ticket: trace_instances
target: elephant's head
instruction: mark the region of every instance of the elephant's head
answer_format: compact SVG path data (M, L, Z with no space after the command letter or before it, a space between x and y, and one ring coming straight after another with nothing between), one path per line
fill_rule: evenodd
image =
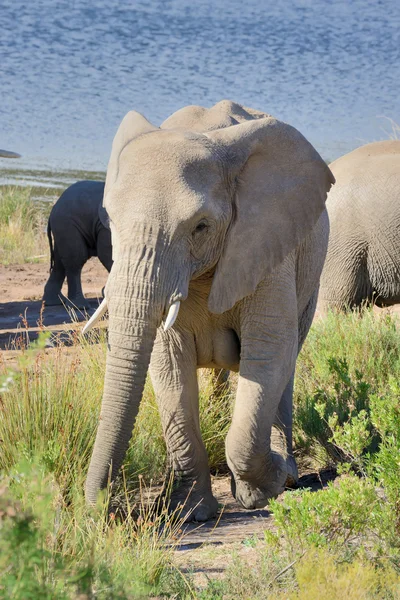
M281 261L310 231L324 208L327 191L332 183L332 175L318 153L296 129L271 117L262 118L232 103L221 103L208 112L221 108L233 115L227 123L226 113L218 130L213 118L211 130L205 131L201 119L187 128L180 126L188 115L180 112L173 128L156 128L137 112L129 112L122 121L113 143L107 174L104 202L111 224L114 262L106 288L106 300L109 312L109 342L101 417L86 485L87 499L93 503L100 488L105 487L111 466L111 480L115 477L124 457L140 402L157 329L165 318L170 327L180 305L187 297L191 280L205 275L213 279L207 305L212 313L226 312L245 296L252 293L262 278ZM232 107L245 115L242 119L236 117ZM189 113L199 108L188 107Z

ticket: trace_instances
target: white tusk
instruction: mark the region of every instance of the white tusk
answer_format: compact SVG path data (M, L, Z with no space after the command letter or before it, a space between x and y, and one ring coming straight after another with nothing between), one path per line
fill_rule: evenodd
M172 327L178 315L180 306L180 301L176 301L171 304L171 305L166 319L164 325L164 331L166 331Z
M96 323L100 320L107 310L107 303L106 298L104 298L101 303L98 307L95 312L88 321L84 327L81 334L85 334L93 328Z

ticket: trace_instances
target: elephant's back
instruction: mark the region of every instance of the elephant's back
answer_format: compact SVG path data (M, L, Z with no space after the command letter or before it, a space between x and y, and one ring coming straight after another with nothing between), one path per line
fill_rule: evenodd
M340 227L345 227L344 221L348 220L351 227L364 224L369 228L371 224L371 219L379 219L384 215L388 218L396 218L400 213L400 140L389 140L365 145L331 163L330 167L336 179L336 183L328 195L327 206L333 229L336 221L340 221Z
M66 218L70 215L80 215L87 218L94 218L98 213L99 208L102 202L104 191L104 182L88 180L86 181L79 181L71 185L64 191L56 202L51 212L53 217L58 215Z
M334 161L329 166L334 175L336 180L336 184L332 189L333 196L338 189L355 181L360 182L369 175L375 178L381 174L383 176L395 173L399 174L400 160L400 140L388 140L384 141L371 143L358 148Z
M267 113L246 107L229 100L222 100L210 108L206 108L194 105L185 107L177 111L165 120L160 127L163 129L183 129L198 132L206 132L232 126L250 120L258 119L270 116Z

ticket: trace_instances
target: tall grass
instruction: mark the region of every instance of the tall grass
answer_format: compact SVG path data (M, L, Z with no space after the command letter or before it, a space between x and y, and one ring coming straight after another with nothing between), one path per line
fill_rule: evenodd
M0 187L0 263L5 265L39 261L47 259L48 251L47 237L45 232L49 207L37 207L30 198L30 189L12 186Z
M86 472L97 428L102 393L105 366L106 338L104 329L92 335L88 342L75 336L72 340L73 349L66 352L61 344L48 354L43 349L37 352L32 360L25 360L23 352L15 378L14 385L9 386L7 393L0 395L0 438L2 442L2 451L0 455L0 470L7 472L22 457L29 458L39 454L49 470L63 487L68 488L71 480L77 472ZM149 380L146 385L125 463L125 475L131 484L136 485L140 474L144 475L147 481L162 482L166 467L166 449L158 410L152 386ZM210 395L213 391L211 375L203 374L201 378L200 408L202 433L208 453L210 467L214 473L225 468L224 442L229 424L232 403L229 390L222 391L209 402ZM2 372L6 373L7 368L4 364Z
M45 352L43 340L36 350L24 352L12 374L4 365L0 413L0 597L20 599L33 598L88 598L135 598L160 593L164 588L187 592L187 583L173 565L173 553L182 525L179 514L168 516L165 506L161 505L155 514L138 478L130 482L131 490L123 479L119 484L125 510L123 522L115 514L108 515L106 494L95 509L89 509L85 504L83 496L84 481L96 431L101 397L105 349L103 336L101 343L94 345L76 343L73 354L60 347L49 353ZM146 466L145 462L131 467L138 473ZM155 470L160 481L162 473Z

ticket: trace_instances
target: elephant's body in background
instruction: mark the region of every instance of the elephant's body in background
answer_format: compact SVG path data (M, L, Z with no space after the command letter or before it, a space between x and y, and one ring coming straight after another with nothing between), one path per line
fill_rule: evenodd
M392 140L372 143L359 148L333 162L330 166L337 182L328 195L327 206L330 222L330 236L327 256L321 280L319 307L323 310L329 307L343 308L359 306L365 301L372 301L379 306L389 306L400 302L400 141Z
M178 111L158 128L134 111L126 115L115 137L108 167L104 203L110 218L114 263L106 286L105 299L92 323L108 305L109 317L107 364L101 415L86 484L87 501L96 502L97 492L115 478L126 452L149 368L159 407L171 467L177 481L171 497L172 508L186 499L191 519L206 520L215 514L218 504L212 493L208 460L199 425L197 367L225 368L239 371L234 414L226 442L226 458L232 474L232 492L246 509L260 507L283 490L287 480L297 480L297 471L292 452L292 395L296 357L310 326L316 304L319 281L327 247L329 226L325 206L326 195L334 179L321 157L297 130L261 112L224 100L210 109L193 106ZM275 437L272 429L274 423L282 431Z
M112 264L112 256L111 235L109 227L107 214L102 205L104 190L104 183L96 181L80 181L67 188L54 205L51 211L48 222L48 232L51 254L51 271L50 276L45 286L43 299L46 305L55 305L68 302L63 297L61 291L65 276L68 283L68 299L75 306L80 308L89 306L82 291L81 278L82 267L90 257L97 256L105 268L110 271ZM54 239L54 248L52 240L52 234Z

